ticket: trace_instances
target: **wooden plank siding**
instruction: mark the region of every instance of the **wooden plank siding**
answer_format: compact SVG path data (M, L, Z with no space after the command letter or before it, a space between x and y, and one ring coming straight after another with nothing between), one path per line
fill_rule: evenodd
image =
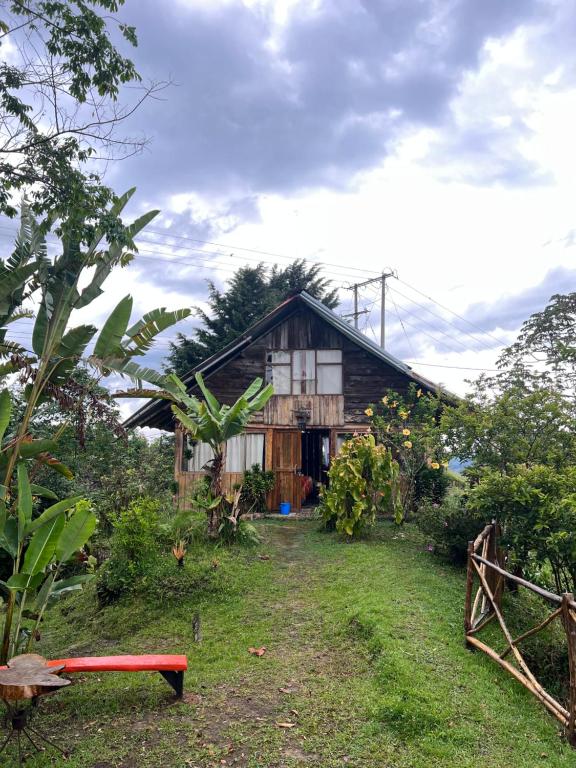
M410 382L410 378L359 346L308 308L302 307L266 334L247 345L221 368L206 377L206 383L221 403L232 404L257 377L265 378L267 352L273 350L316 349L341 349L343 362L343 393L339 395L274 395L265 408L251 420L248 430L265 433L265 468L274 470L277 478L276 486L269 499L270 509L277 509L280 501L289 501L296 510L302 503L301 481L295 472L301 461L300 432L297 428L296 411L304 409L310 413L305 429L318 428L328 429L330 434L330 456L336 455L337 434L367 429L369 419L364 412L368 404L378 402L386 389L391 388L401 392L406 390ZM175 476L179 487L179 504L187 505L190 494L201 473L182 471L182 439L177 439ZM224 472L224 490L228 491L243 478L241 474ZM190 391L198 395L197 387Z

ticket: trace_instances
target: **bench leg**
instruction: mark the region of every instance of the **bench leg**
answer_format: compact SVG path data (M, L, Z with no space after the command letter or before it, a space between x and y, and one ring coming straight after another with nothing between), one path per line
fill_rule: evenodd
M183 694L184 686L184 671L160 671L160 673L163 677L174 690L178 698L182 698Z

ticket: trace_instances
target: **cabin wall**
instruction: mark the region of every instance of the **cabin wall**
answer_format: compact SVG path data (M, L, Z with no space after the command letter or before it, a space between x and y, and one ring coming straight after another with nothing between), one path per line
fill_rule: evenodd
M248 345L218 371L206 377L206 382L215 396L222 402L232 405L256 377L265 378L266 352L272 350L315 349L343 349L343 391L341 395L274 395L261 413L252 418L249 429L265 433L265 468L275 471L277 480L275 488L269 499L269 509L277 509L279 502L289 500L295 509L300 508L301 500L297 470L300 460L298 446L302 424L297 417L298 412L307 412L306 429L320 428L330 430L330 455L335 456L338 434L365 430L370 422L364 412L369 403L377 403L387 388L402 392L406 390L410 382L410 378L367 352L308 309L300 309L266 335ZM175 478L178 482L180 503L186 506L194 485L202 475L195 472L182 472L182 434L177 439ZM224 472L224 490L229 492L242 478L242 474Z

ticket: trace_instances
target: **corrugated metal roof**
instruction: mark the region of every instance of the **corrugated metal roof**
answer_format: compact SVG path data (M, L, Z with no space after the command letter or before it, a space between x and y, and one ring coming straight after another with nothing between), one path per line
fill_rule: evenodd
M320 301L304 291L287 299L265 316L250 327L233 342L214 355L202 362L182 379L186 383L193 382L195 373L210 374L219 368L248 344L271 330L289 315L296 311L299 305L303 304L360 347L431 391L439 389L437 385L414 371L411 367L380 347L353 327ZM170 405L167 401L153 400L143 406L124 422L125 427L149 426L151 422L158 421L164 412L169 413Z

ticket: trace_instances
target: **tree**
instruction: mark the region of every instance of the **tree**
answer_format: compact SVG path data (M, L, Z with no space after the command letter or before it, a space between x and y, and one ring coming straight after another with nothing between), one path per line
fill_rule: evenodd
M179 393L170 399L174 400L172 410L190 438L207 444L211 447L214 455L209 465L211 499L207 510L209 518L209 535L214 536L219 534L225 502L222 492L222 480L224 449L226 442L234 436L242 434L251 416L262 409L273 394L273 388L271 384L264 386L261 378L256 379L232 406L221 405L205 385L201 374L196 374L196 382L204 397L204 401L187 394L185 385L174 374L170 378L178 385Z
M331 308L338 304L337 289L330 289L330 281L322 277L320 265L307 266L305 260L297 260L285 268L275 265L270 271L262 264L252 267L241 267L230 281L225 291L219 291L213 283L209 282L209 313L197 308L196 313L201 319L203 326L195 331L196 339L190 339L179 332L176 343L172 343L166 368L183 377L202 361L215 353L234 340L250 326L288 297L304 290Z
M140 78L131 60L121 54L111 39L115 36L132 47L137 45L135 28L115 20L113 15L125 0L0 0L0 45L10 45L10 55L0 67L0 212L13 217L17 214L14 196L19 190L27 193L34 213L76 228L80 222L88 224L87 217L118 229L119 221L110 219L110 204L114 194L102 182L96 163L133 154L145 143L142 138L125 138L118 134L118 126L150 95L163 86L159 83L142 86L135 101L124 107L117 104L124 85L140 83ZM88 226L85 236L86 242L94 231Z
M576 382L576 293L553 295L545 309L530 316L523 324L516 342L504 350L499 362L501 366L521 365L534 364L539 360L546 363L552 370L556 386L561 389L574 389Z
M519 375L519 369L513 369L493 377L481 376L474 382L472 392L457 405L445 407L442 417L442 429L446 436L447 444L454 456L470 463L476 468L488 467L505 475L519 465L529 467L539 464L561 467L574 462L576 458L576 412L572 400L553 387L545 374Z
M103 293L102 286L114 268L127 263L131 257L124 247L125 235L131 240L158 212L145 214L123 230L122 240L111 239L106 247L104 230L99 229L86 247L81 244L86 226L66 226L60 253L51 259L47 254L44 232L35 221L28 206L23 205L21 229L11 257L0 264L0 359L6 360L0 367L0 375L5 386L0 393L0 469L3 479L0 489L0 546L12 558L12 574L6 583L7 599L0 659L2 664L22 646L22 629L27 604L34 600L36 627L58 587L58 571L89 538L96 525L96 518L88 503L77 496L55 501L53 492L30 481L38 465L46 466L70 478L72 472L54 456L63 425L55 424L52 439L36 438L31 431L34 415L43 402L55 400L63 407L72 403L79 393L73 375L88 346L97 335L89 363L104 376L115 371L134 380L162 384L164 378L153 370L139 366L133 359L144 354L150 347L158 333L189 314L187 309L170 312L163 308L147 313L140 321L129 327L133 300L129 295L120 301L100 329L88 324L69 327L72 313L89 305ZM33 297L38 305L30 350L7 338L8 326L27 312L24 304ZM11 423L12 400L5 377L17 372L24 388L25 407L20 417ZM38 516L34 516L34 499L37 495L56 502ZM111 214L118 218L132 194L133 189L112 205ZM77 211L70 214L75 222L79 221ZM35 635L33 631L28 637L28 646Z

